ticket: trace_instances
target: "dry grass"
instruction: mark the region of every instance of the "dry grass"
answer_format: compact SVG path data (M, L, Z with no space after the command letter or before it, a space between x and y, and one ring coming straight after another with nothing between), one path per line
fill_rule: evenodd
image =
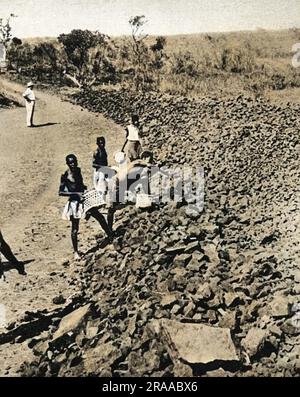
M191 95L195 95L211 93L226 93L231 94L244 91L250 92L256 95L262 95L271 90L281 90L300 86L300 70L292 67L291 61L293 56L292 49L293 44L300 42L300 29L289 29L291 30L273 31L258 30L251 32L218 33L180 36L172 36L168 37L166 50L168 54L183 54L189 52L195 61L199 72L197 78L188 78L183 75L165 76L161 89L169 91L185 91Z
M230 95L245 92L258 96L266 94L271 91L294 89L300 87L300 68L294 69L291 63L293 55L291 46L300 41L300 29L293 29L277 31L266 31L261 29L256 31L246 32L220 33L167 36L166 55L165 65L161 71L160 84L157 88L161 91L176 94L182 94L191 96L214 95ZM48 41L55 45L58 41L54 38L32 38L24 41L32 45L38 45L44 41ZM129 37L113 37L113 42L118 46L122 45L125 38L128 42ZM148 37L148 44L154 43L156 37ZM129 84L125 73L124 85Z

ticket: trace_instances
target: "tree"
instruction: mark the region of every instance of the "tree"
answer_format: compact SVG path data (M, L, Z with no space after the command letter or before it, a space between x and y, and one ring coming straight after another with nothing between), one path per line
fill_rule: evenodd
M181 74L185 75L189 77L198 77L199 73L199 67L198 63L193 56L190 51L186 51L184 52L180 52L172 55L171 60L170 58L171 70L171 74L177 75L181 75Z
M166 38L162 36L158 36L157 38L156 36L156 42L150 47L153 52L159 52L163 50L166 44Z
M164 48L166 44L166 38L162 36L156 36L155 43L151 45L147 44L148 35L144 33L144 27L148 22L143 14L141 15L130 18L129 23L131 27L131 52L129 55L134 73L134 84L136 90L144 90L146 87L151 88L159 86L160 82L160 76L162 67L163 67L166 56L164 52Z
M12 44L16 46L18 46L22 45L22 40L16 37L13 37L12 40Z
M132 61L135 69L135 74L134 79L135 83L135 87L137 90L144 87L147 79L147 64L149 60L148 57L148 49L146 45L145 46L145 41L148 35L144 34L143 27L148 23L144 15L129 18L129 23L131 27L132 47L133 53L133 57Z
M156 36L156 41L150 48L152 52L151 62L151 66L152 70L156 76L157 83L158 87L160 85L161 69L163 68L165 59L166 59L166 55L164 51L164 48L166 44L166 38L162 36L158 36L157 38Z
M78 30L73 30L68 34L62 34L58 37L58 41L63 45L65 56L65 63L66 75L70 77L78 86L92 85L97 79L96 73L101 66L103 50L108 44L107 42L108 36L100 33L98 31L94 32L88 30L84 30L76 29Z
M36 59L37 62L45 65L49 65L52 69L56 70L57 68L57 64L58 56L57 51L52 43L44 42L42 42L34 47L33 54L33 55Z
M31 45L27 43L25 43L21 45L15 45L12 43L13 44L9 46L7 54L8 60L8 67L19 71L22 70L27 70L28 68L32 70L33 66L33 50Z
M12 30L11 25L11 19L17 16L13 14L9 14L11 15L4 21L4 19L2 18L0 18L0 43L4 45L5 49L9 48L8 47L8 45L12 37L11 30Z

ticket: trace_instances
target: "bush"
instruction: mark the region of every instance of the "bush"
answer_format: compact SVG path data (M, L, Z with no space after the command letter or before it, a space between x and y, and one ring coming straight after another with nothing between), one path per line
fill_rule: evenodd
M222 50L221 55L221 59L220 66L221 70L236 73L250 73L254 71L256 67L255 61L253 53L249 47L241 48L231 48L227 47Z
M187 51L188 52L180 52L177 54L173 54L170 58L170 72L171 74L180 75L184 74L190 77L197 77L199 74L199 65L194 58L191 53Z

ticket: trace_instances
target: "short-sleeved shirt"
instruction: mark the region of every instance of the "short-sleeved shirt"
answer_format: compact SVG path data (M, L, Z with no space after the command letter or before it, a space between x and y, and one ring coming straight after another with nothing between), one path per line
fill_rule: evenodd
M27 88L23 95L23 97L27 97L30 101L35 101L36 98L35 97L34 91L31 88Z

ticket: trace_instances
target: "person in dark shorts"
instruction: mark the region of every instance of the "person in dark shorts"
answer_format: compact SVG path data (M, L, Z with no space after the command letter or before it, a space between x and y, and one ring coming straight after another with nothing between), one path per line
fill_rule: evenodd
M131 123L127 126L125 130L126 132L126 138L125 142L121 151L123 152L127 144L127 157L131 162L141 158L140 157L142 153L142 146L141 141L142 129L139 122L139 118L138 115L134 114L131 118Z

